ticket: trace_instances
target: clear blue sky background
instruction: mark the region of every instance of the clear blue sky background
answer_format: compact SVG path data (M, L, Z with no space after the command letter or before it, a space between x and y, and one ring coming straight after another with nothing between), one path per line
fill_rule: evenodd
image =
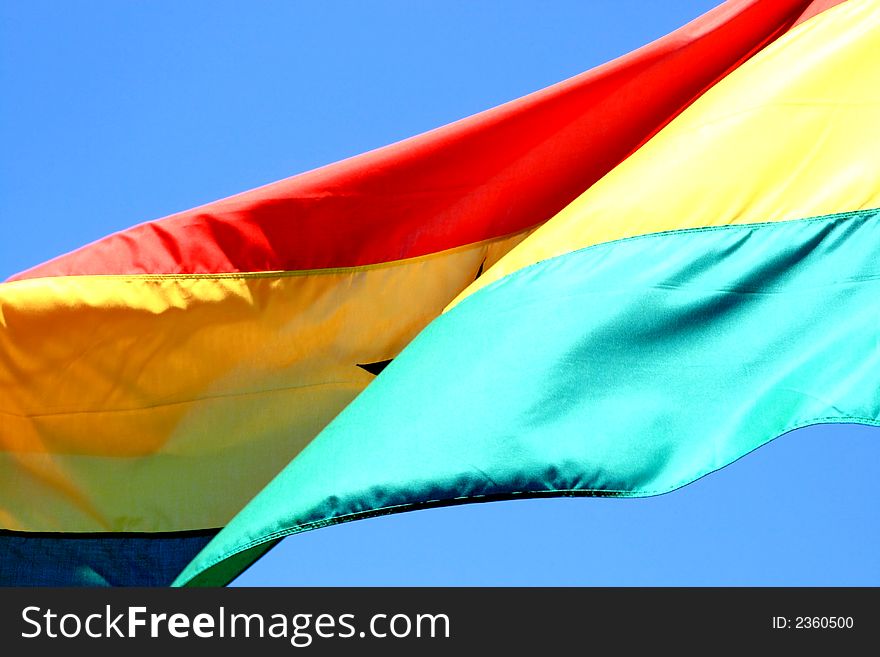
M129 225L175 212L401 139L536 90L627 52L675 28L717 4L715 0L515 1L186 1L3 1L0 9L0 278ZM438 585L541 584L880 584L880 551L876 483L880 477L879 430L841 426L803 429L680 491L646 500L571 499L506 502L424 511L356 522L289 538L239 579L240 584L434 584Z

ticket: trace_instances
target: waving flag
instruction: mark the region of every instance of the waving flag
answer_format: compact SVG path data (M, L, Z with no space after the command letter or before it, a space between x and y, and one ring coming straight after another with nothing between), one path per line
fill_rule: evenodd
M529 495L649 495L678 487L798 425L834 420L873 422L877 416L873 257L877 198L878 8L871 0L828 2L750 0L726 4L662 40L605 66L493 110L398 144L178 215L134 227L14 277L0 287L0 524L0 580L9 583L167 583L219 528L234 520L190 564L179 583L224 584L284 535L345 520L425 506Z

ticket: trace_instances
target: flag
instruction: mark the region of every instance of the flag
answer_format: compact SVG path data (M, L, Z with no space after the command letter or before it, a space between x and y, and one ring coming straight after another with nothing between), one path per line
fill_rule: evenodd
M875 333L867 297L873 290L870 259L877 180L869 155L875 145L877 5L869 1L744 0L727 3L658 42L558 85L410 140L177 215L135 226L11 278L0 286L0 524L0 582L166 584L207 543L177 583L224 584L284 535L336 522L419 507L520 496L589 494L644 495L670 490L723 465L800 422L877 417L870 359Z
M800 24L719 82L637 151L513 249L467 289L401 353L399 357L206 547L177 581L181 585L225 584L284 536L345 521L442 505L543 496L648 496L669 492L723 467L790 430L830 421L880 425L880 357L875 299L880 290L880 167L875 156L880 142L880 3L851 0Z

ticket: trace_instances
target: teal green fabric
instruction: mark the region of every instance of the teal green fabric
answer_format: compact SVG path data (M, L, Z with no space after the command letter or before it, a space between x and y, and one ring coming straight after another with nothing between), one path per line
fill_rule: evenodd
M647 496L668 492L722 467L789 430L814 423L843 422L878 424L880 411L880 211L874 210L786 222L673 231L601 244L543 262L513 274L476 293L434 322L201 552L176 582L209 585L225 584L281 536L344 521L435 505L541 495Z

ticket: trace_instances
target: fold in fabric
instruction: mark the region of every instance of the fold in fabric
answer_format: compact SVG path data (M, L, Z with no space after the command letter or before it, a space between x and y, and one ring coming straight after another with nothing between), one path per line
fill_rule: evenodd
M261 551L282 536L343 521L437 505L543 495L647 496L668 492L726 465L789 430L820 422L880 423L880 338L876 300L880 294L880 210L797 221L689 230L638 237L591 247L530 266L474 294L432 323L393 363L218 535L177 580L179 584L224 585Z

